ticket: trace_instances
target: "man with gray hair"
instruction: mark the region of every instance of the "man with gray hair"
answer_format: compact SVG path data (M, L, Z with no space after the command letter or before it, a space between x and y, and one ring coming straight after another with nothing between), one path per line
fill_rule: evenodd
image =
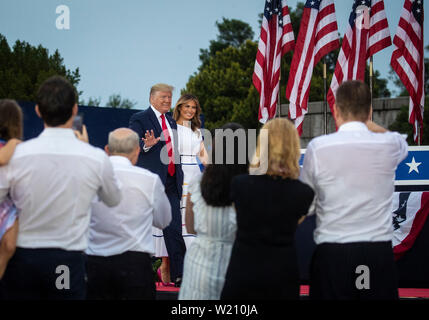
M180 155L178 149L179 141L178 143L177 125L175 121L169 113L171 107L173 87L166 84L160 83L153 86L150 91L150 107L143 111L134 114L130 119L130 123L129 127L135 131L141 139L140 143L142 151L140 153L137 165L147 169L159 176L165 187L165 192L170 202L172 216L172 220L169 226L163 229L164 239L170 262L170 274L176 286L180 286L183 273L183 266L186 249L185 243L182 236L182 221L180 203L182 196L183 173L180 161Z
M147 170L135 166L140 152L139 137L133 130L126 128L119 128L109 134L108 144L104 149L109 155L116 175L122 186L123 198L119 205L113 208L109 208L99 201L93 201L89 237L89 245L86 252L88 257L87 264L87 293L88 299L155 299L155 285L152 272L151 257L154 253L154 245L152 237L152 225L159 228L164 228L171 222L171 208L162 183L159 176Z

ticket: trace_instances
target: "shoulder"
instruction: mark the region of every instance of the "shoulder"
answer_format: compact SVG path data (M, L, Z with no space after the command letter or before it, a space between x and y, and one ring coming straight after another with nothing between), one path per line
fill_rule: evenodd
M147 117L152 113L153 113L152 109L149 107L146 109L135 113L131 116L130 120L139 120L143 119Z
M334 133L328 134L313 138L309 143L307 146L306 150L316 150L325 146L327 146L333 143L337 139L338 135L338 133L336 132Z
M155 182L155 180L159 179L159 176L156 174L147 169L140 167L136 166L132 166L126 169L128 170L135 174L137 178L144 180L146 184L148 179L149 180L152 182Z

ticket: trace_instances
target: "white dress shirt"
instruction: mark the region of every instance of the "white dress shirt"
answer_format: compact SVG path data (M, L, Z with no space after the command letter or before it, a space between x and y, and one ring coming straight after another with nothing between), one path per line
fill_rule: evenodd
M90 205L93 198L97 195L109 206L117 205L121 198L121 194L119 185L108 157L103 150L94 147L77 139L71 129L57 128L46 128L38 137L18 145L9 165L0 168L0 202L4 199L9 191L12 199L19 211L19 232L17 242L17 247L28 248L59 248L67 250L77 250L84 251L87 247L87 234L90 218Z
M123 198L119 205L113 208L106 207L102 202L94 201L92 205L92 211L90 227L89 245L86 254L101 256L108 256L120 254L127 251L136 251L154 254L154 243L152 235L152 225L161 229L165 228L171 222L171 208L162 183L159 176L145 169L133 165L127 158L120 156L111 156L110 159L113 165L116 175L121 182Z
M327 242L343 243L369 241L391 241L393 233L391 207L394 188L395 171L397 166L408 154L406 140L397 132L375 133L371 132L363 122L349 122L342 125L336 133L315 138L309 144L306 151L300 179L312 187L315 192L316 228L314 232L314 237L316 244Z
M172 148L173 151L174 149L174 139L173 130L170 126L169 122L166 116L165 115L165 120L168 131L171 138ZM162 121L161 117L162 113L157 110L156 108L151 105L150 105L158 120L159 124L162 130ZM143 148L144 152L146 152L152 147L148 147L144 146ZM144 136L144 133L143 134Z

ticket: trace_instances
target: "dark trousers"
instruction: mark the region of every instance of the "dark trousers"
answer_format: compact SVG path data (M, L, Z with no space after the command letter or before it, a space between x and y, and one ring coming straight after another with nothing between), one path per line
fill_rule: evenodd
M60 249L37 249L17 248L15 253L9 262L6 271L2 280L2 295L4 299L17 300L55 300L59 299L70 300L81 300L85 299L86 292L85 277L85 256L83 252L77 251L68 251Z
M156 295L154 277L150 255L142 252L129 251L121 254L107 257L87 255L87 300L155 300Z
M354 243L322 243L317 246L313 255L310 270L310 299L319 300L331 299L340 300L393 300L398 299L398 289L396 269L393 256L392 242L356 242Z
M183 268L184 258L186 251L186 246L182 234L182 221L180 205L181 195L178 193L175 176L172 177L167 175L165 186L168 199L169 199L172 211L172 220L168 227L163 229L164 240L170 261L170 274L173 281L182 276L183 274Z

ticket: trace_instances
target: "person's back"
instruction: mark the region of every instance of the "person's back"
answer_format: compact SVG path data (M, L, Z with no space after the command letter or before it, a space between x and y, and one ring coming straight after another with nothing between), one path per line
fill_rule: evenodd
M294 237L298 221L302 216L306 214L314 195L312 191L309 187L298 180L294 179L285 179L278 177L267 175L246 175L248 174L235 177L232 182L231 186L234 205L237 211L237 223L238 227L237 238L237 242L243 242L249 245L261 247L268 246L275 246L279 249L283 246L291 246L294 242Z
M232 178L247 171L247 164L238 162L238 141L234 140L233 145L228 145L224 136L221 134L216 136L212 151L212 162L206 168L203 175L195 178L190 184L187 198L186 213L186 227L189 233L196 234L196 238L192 243L186 254L184 268L184 276L182 285L179 295L179 300L218 300L225 281L225 276L236 232L236 218L235 211L230 198L230 186ZM221 128L224 134L229 131L233 134L243 130L242 126L234 123L228 123ZM232 163L225 161L227 153L233 153L234 157ZM223 155L223 162L215 161L218 154Z
M90 241L87 253L106 256L115 254L119 254L128 250L133 251L141 251L153 254L154 252L152 234L152 224L162 229L169 223L171 215L169 202L164 192L162 183L158 176L146 169L140 168L136 166L132 166L126 158L117 156L110 156L117 179L120 181L123 197L119 205L109 209L102 201L94 201L92 205L92 212L90 230ZM105 241L108 236L109 241Z
M93 198L99 190L101 185L105 187L104 193L117 192L117 189L109 190L109 185L105 185L103 180L104 170L110 168L109 160L102 150L93 147L77 139L71 130L58 128L47 128L39 137L20 144L17 149L7 169L7 174L13 177L11 181L11 196L20 211L20 230L17 243L18 247L36 248L53 247L72 250L85 250L87 246L86 232L89 220L88 209ZM115 197L103 197L111 205L117 203Z
M319 195L316 207L318 215L318 221L315 236L316 243L321 242L387 241L392 240L391 207L394 185L395 171L399 159L407 152L405 143L400 142L404 140L399 134L394 132L376 133L369 131L364 123L356 121L347 123L341 126L338 132L316 138L310 142L305 157L318 160L314 164L315 175L313 179L318 181L314 188ZM306 163L310 163L309 158Z
M313 255L310 271L310 299L398 299L396 268L393 258L392 241L393 234L391 208L394 185L394 178L396 167L407 155L407 143L400 134L389 132L371 121L371 98L368 86L360 81L346 81L338 88L334 111L338 132L313 139L307 147L300 179L314 189L316 196L315 206L316 224L314 239L317 245ZM362 271L366 273L360 278L365 280L362 285L357 278Z
M314 192L310 187L298 180L299 170L300 145L297 130L291 121L287 119L274 119L267 122L262 128L259 135L253 163L249 169L250 174L236 176L231 182L231 198L237 211L237 234L232 251L224 286L221 296L221 300L242 299L299 299L299 273L294 240L295 232L298 224L306 214L314 197ZM283 285L273 287L272 283L282 281ZM263 256L270 257L271 262L267 263Z
M45 128L39 137L19 145L8 166L0 168L0 202L9 193L19 212L19 230L15 255L10 260L3 279L5 299L83 299L85 295L85 263L83 251L87 248L87 234L90 218L89 206L93 198L97 195L109 206L116 206L121 198L121 192L108 157L100 150L78 140L79 133L72 130L73 121L78 111L76 91L68 80L55 76L48 79L40 86L37 95L36 114L43 120Z
M158 175L147 170L135 166L140 152L138 135L129 128L119 128L109 133L109 143L106 147L106 151L109 155L115 172L121 184L123 197L118 206L109 208L100 201L95 200L92 204L91 220L87 253L87 286L89 299L155 299L155 287L152 269L151 257L154 252L154 245L152 237L152 225L161 228L167 227L171 220L171 208L162 183Z

